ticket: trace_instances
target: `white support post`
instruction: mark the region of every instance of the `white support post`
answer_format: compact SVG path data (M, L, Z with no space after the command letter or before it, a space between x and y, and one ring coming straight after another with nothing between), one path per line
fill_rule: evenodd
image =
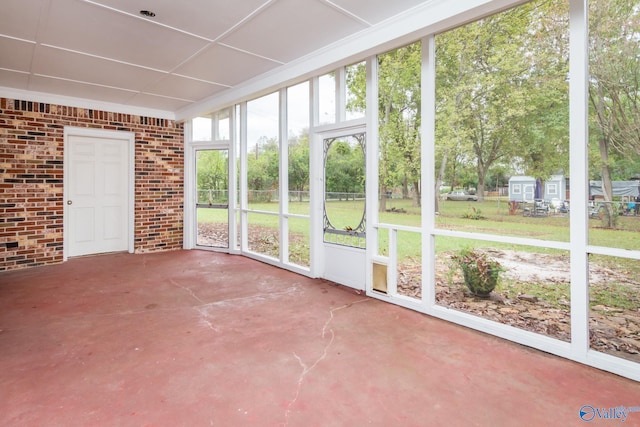
M373 291L372 263L378 249L378 233L374 225L379 222L378 207L378 190L379 186L378 177L379 136L378 127L379 114L378 109L378 64L376 55L367 59L366 64L366 175L366 198L365 202L366 218L366 234L367 238L366 249L365 290L368 294Z
M389 254L389 261L387 267L387 294L391 296L397 296L398 272L398 240L397 236L398 230L392 228L388 230Z
M284 216L289 212L288 201L288 124L287 89L284 88L279 91L279 183L280 202L279 204L279 219L280 229L279 233L280 245L280 262L285 263L289 261L288 217Z
M322 208L322 202L324 198L323 166L323 156L322 141L318 134L314 132L310 132L309 149L310 154L309 175L310 215L310 273L312 277L321 277L324 270L324 250L322 228L323 215ZM319 84L318 77L314 77L310 81L309 89L310 93L310 121L312 128L318 125L319 121Z
M435 88L436 82L435 35L430 35L422 40L421 94L422 104L422 115L421 119L422 129L421 147L422 152L421 161L421 190L422 198L421 202L422 222L421 226L422 230L422 305L428 311L435 303L435 239L434 235L435 225L435 200L437 196L435 185L435 113L436 92Z
M335 89L336 93L335 98L335 108L336 110L335 115L337 123L343 123L346 119L346 76L345 67L340 67L335 73Z
M229 236L229 252L232 253L236 252L238 247L238 227L237 212L236 208L238 207L237 192L238 187L237 176L238 166L236 160L238 157L238 137L236 123L237 118L235 106L229 108L229 132L228 171L229 175L228 198L228 214Z
M183 249L193 249L195 246L194 238L195 232L195 226L194 221L195 216L194 178L193 180L195 164L193 157L193 149L191 144L192 138L192 126L191 119L184 124L185 149L184 152L184 193L183 214L184 218L183 222L184 226L183 233Z
M247 176L247 168L248 164L247 159L247 103L243 101L240 105L240 230L240 251L245 253L248 249L248 222L247 218L248 198L247 191L248 187Z
M589 58L588 35L588 0L570 0L570 102L570 189L571 199L570 224L571 300L571 353L574 360L585 361L589 346L589 291L588 268L588 214L587 210L588 190L588 80L589 76L588 65Z

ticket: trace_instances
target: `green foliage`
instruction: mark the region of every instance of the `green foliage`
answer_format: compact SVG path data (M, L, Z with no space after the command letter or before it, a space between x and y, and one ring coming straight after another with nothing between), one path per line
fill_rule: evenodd
M481 220L488 219L483 215L481 210L474 207L471 207L471 209L465 212L462 216L462 218L469 219L477 220Z
M636 311L640 306L640 296L634 286L629 286L628 284L612 283L604 283L590 286L590 306L593 307L599 305L603 305L609 307L613 307Z
M436 121L437 159L444 163L447 159L448 184L457 186L460 172L474 166L479 197L483 196L488 172L495 163L502 162L510 167L519 166L535 176L547 175L568 167L568 85L566 79L568 68L568 14L565 1L552 0L531 2L507 11L438 35L436 39Z
M415 207L420 205L420 171L421 165L420 134L420 124L421 92L420 88L421 50L421 43L415 43L378 56L378 73L379 141L379 174L380 192L384 194L394 188L402 188L403 198L412 193ZM347 85L350 96L347 102L347 111L363 111L366 106L366 70L363 63L347 68ZM383 198L380 208L381 213L387 209L384 205L387 198Z
M415 43L378 56L378 97L379 119L379 180L381 194L393 188L401 188L405 198L412 192L415 207L420 205L421 156L420 130L421 118L421 43ZM384 198L380 207L381 212L386 210Z
M225 203L228 199L228 150L201 150L197 152L197 163L197 177L198 203Z
M278 142L275 138L270 139L262 138L256 145L254 153L250 153L247 157L247 181L249 190L270 190L278 188L279 178L279 149Z
M362 148L358 143L351 144L345 140L338 139L331 142L326 154L325 173L325 186L326 192L355 193L363 193L365 181L365 162L364 153Z
M562 282L536 282L502 279L497 287L497 291L504 294L508 299L515 299L520 295L526 294L534 296L557 309L567 309L570 298L570 284Z
M605 201L609 202L613 200L611 181L617 178L629 179L628 172L638 173L626 168L637 168L640 164L640 102L638 95L640 78L640 45L637 40L640 29L640 11L636 2L628 0L590 0L589 8L590 59L589 63L590 79L589 97L590 101L590 172L602 180ZM615 215L610 211L606 216L606 227L615 228Z
M500 263L489 258L487 254L478 250L470 248L465 248L460 250L450 258L454 265L462 270L465 284L472 294L479 296L488 296L495 288L498 282L499 274L504 270Z
M490 190L508 185L509 176L510 174L508 168L502 165L497 165L489 170L486 180L486 187Z
M288 184L290 190L303 191L308 191L309 187L309 158L310 154L309 149L309 137L307 132L300 138L289 141L288 152Z
M361 62L345 68L346 74L346 84L348 92L346 107L347 112L364 114L366 110L366 62Z

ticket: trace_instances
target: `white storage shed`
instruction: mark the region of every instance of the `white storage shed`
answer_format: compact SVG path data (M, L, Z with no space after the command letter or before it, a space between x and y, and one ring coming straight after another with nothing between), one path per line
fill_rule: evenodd
M535 197L535 193L536 179L530 176L514 176L509 179L509 201L533 201Z

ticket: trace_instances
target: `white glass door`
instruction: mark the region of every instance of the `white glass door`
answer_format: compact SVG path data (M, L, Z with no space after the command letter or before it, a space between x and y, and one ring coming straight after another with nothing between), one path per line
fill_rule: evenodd
M195 153L196 167L196 177L195 181L196 189L196 246L229 249L229 149L197 149Z
M324 191L322 232L324 252L324 277L335 282L358 289L364 289L366 277L366 211L365 207L366 147L366 135L364 130L352 130L323 136L324 169L323 173Z

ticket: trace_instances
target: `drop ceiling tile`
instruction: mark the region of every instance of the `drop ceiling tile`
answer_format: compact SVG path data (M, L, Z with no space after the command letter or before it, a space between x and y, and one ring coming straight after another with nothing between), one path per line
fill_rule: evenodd
M366 28L364 24L317 0L279 0L251 19L249 23L240 27L221 40L225 44L282 62L288 62L312 52L320 48Z
M45 3L45 0L2 0L0 7L0 34L6 35L31 41L35 41L41 12Z
M28 90L91 100L97 100L101 102L107 102L125 104L134 94L134 92L92 85L40 76L31 76Z
M6 68L19 71L29 71L34 49L36 44L8 38L0 37L0 68Z
M273 69L281 64L262 58L219 45L213 45L175 70L176 74L204 80L222 85L233 86L238 84L253 77Z
M184 100L166 97L162 97L140 93L142 94L137 94L131 98L129 104L137 107L141 107L159 110L174 111L191 104L191 101Z
M156 109L178 110L268 72L417 5L430 3L434 0L126 0L0 0L0 87L13 88ZM139 15L141 9L150 9L158 15L154 18L144 18Z
M264 0L191 0L187 2L182 2L174 0L156 0L152 1L146 0L100 0L99 3L137 16L141 10L150 10L157 14L150 20L166 25L212 40L220 36L268 1Z
M399 14L418 5L431 2L433 0L395 0L391 1L387 0L368 0L365 2L361 0L331 0L332 3L361 18L371 24L375 24Z
M29 74L17 72L9 70L0 69L0 87L4 87L16 89L27 90L29 81Z
M54 4L40 38L42 43L140 65L165 71L169 71L207 45L206 41L152 23L78 0L55 0Z
M145 87L143 92L162 96L194 100L198 100L212 95L225 89L225 86L218 85L175 75L166 75L156 82Z
M33 73L79 81L136 90L152 81L160 79L165 73L142 68L85 55L44 46L39 46L34 57Z

